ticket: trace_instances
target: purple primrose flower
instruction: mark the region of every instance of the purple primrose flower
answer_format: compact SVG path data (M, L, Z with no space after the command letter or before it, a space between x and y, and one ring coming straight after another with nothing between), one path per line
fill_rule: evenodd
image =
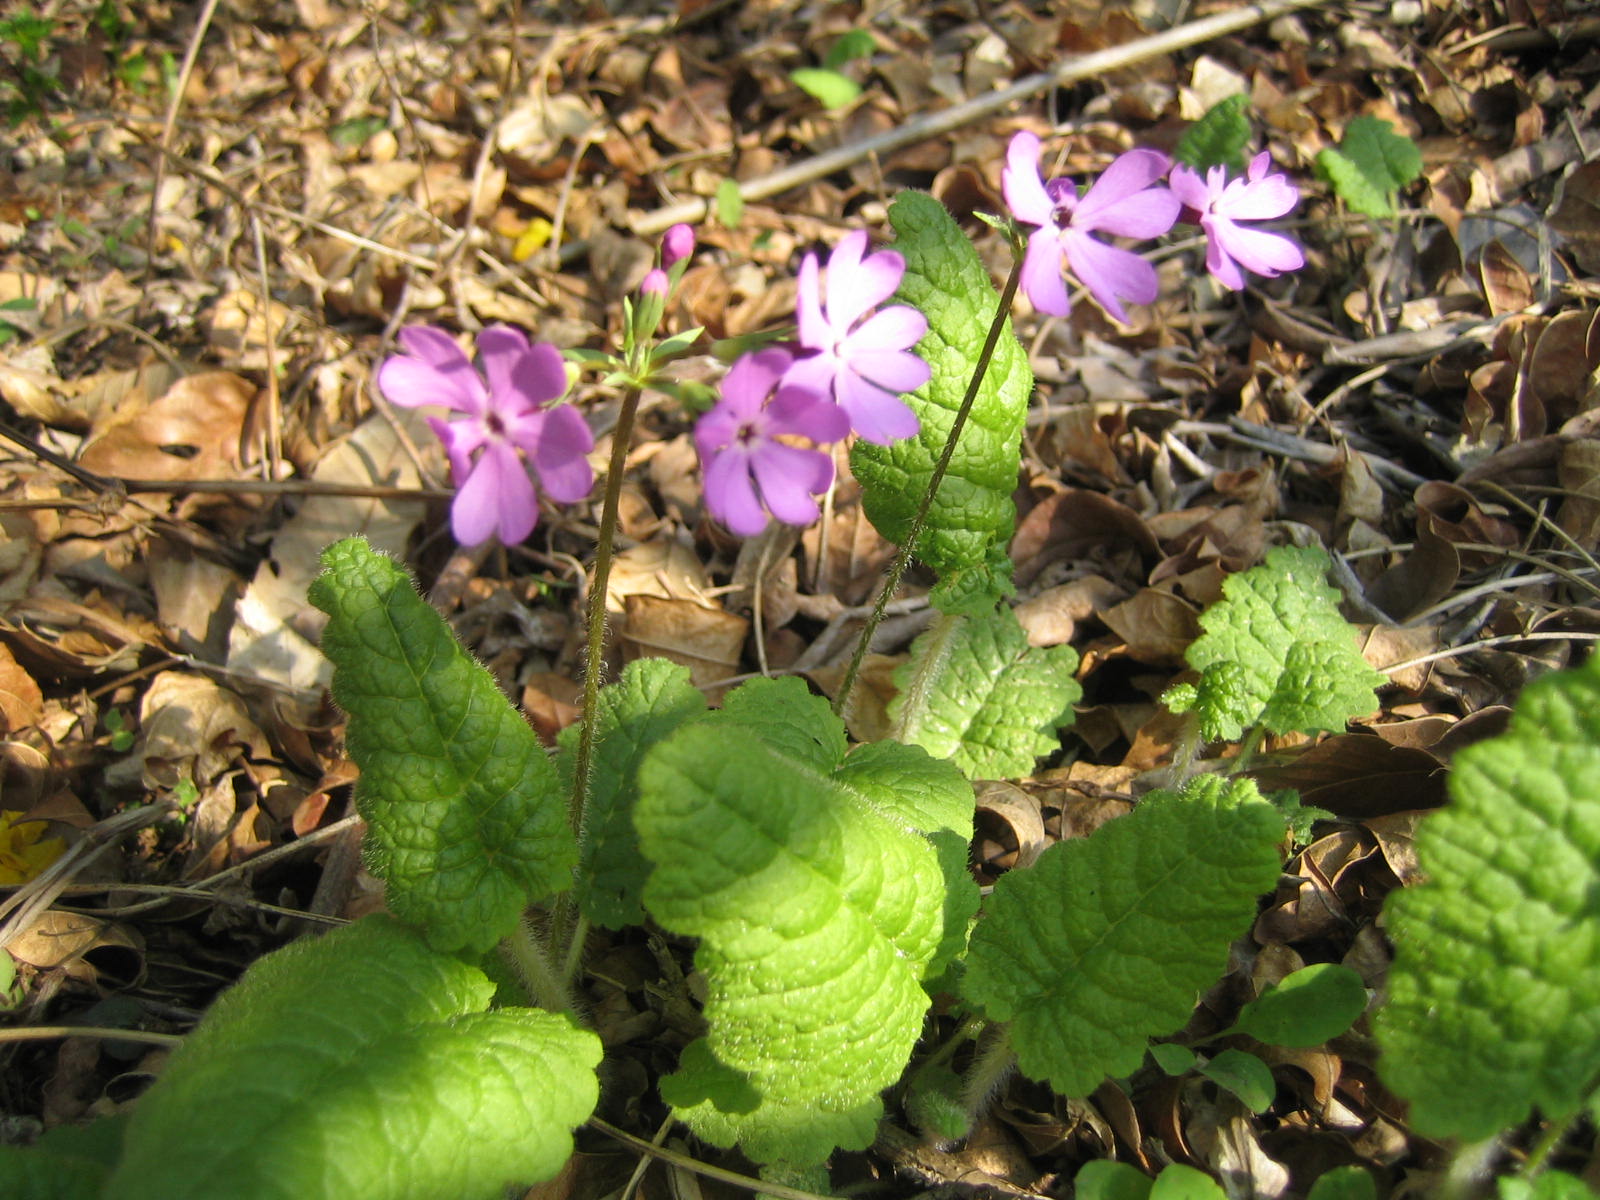
M1287 214L1298 202L1298 192L1283 174L1267 174L1271 156L1264 150L1249 163L1246 177L1228 182L1226 168L1219 166L1210 168L1203 179L1197 171L1181 164L1172 168L1169 186L1184 207L1184 218L1199 223L1207 237L1206 269L1227 289L1241 290L1245 282L1240 267L1270 278L1305 265L1303 253L1294 241L1283 235L1243 227L1237 222L1273 219Z
M698 420L694 437L702 462L706 502L711 513L734 533L748 537L760 534L767 526L767 511L784 523L806 526L818 518L820 510L814 497L829 488L835 472L830 454L785 443L780 437L792 435L822 443L840 440L849 433L849 418L836 403L806 388L790 386L784 377L795 359L787 349L773 347L739 358L721 382L722 399Z
M496 533L505 545L523 542L538 521L538 498L528 469L531 465L546 493L560 502L583 500L592 486L592 472L585 456L593 447L593 437L582 417L571 406L542 407L564 393L568 380L560 353L547 343L530 345L524 333L498 324L477 335L482 376L445 330L430 326L409 327L398 335L404 354L386 359L377 370L377 385L390 402L403 407L439 405L459 415L456 420L427 419L446 449L458 491L452 505L452 530L460 545L477 545Z
M689 257L695 249L696 239L693 228L687 224L679 223L670 227L663 236L661 251L661 264L663 268L668 268L681 260Z
M784 384L803 387L837 401L848 415L853 430L866 440L882 446L917 434L919 419L899 397L922 386L930 378L930 366L909 350L927 333L927 318L909 305L892 305L863 320L864 314L893 295L905 271L904 257L890 249L865 256L869 237L864 230L849 233L829 256L825 300L816 255L807 254L800 265L797 311L800 345L812 353L796 358L783 377Z
M1141 149L1120 154L1081 197L1064 177L1043 181L1038 166L1040 139L1024 130L1012 138L1001 177L1006 203L1018 221L1037 227L1029 236L1019 285L1039 312L1065 317L1070 313L1070 300L1061 272L1062 258L1105 311L1121 322L1128 319L1122 302L1152 303L1159 291L1155 269L1134 252L1113 246L1090 235L1096 232L1132 238L1154 238L1170 229L1180 212L1180 201L1168 189L1154 185L1169 169L1170 159L1157 151Z

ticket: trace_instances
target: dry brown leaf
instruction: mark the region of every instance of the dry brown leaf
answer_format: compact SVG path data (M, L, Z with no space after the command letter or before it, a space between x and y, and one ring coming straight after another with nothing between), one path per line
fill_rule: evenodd
M18 664L8 648L0 643L0 714L4 717L6 733L13 733L36 723L41 719L43 708L43 696L37 683L25 669Z
M80 466L103 475L166 481L236 478L241 464L240 438L248 406L257 394L255 386L232 372L214 371L180 378L156 400L141 406L142 392L129 392L126 402L97 424L95 432L79 457Z
M243 752L257 759L270 758L269 744L240 697L204 676L170 669L158 675L142 700L138 754L142 762L145 785L153 789L169 789L185 778L205 788L227 772Z
M1127 596L1125 589L1098 575L1089 575L1046 590L1016 605L1014 613L1027 636L1029 645L1045 647L1072 642L1080 623L1098 615Z
M691 600L632 594L624 602L625 622L619 633L624 659L628 661L647 656L662 657L689 667L692 682L714 698L727 689L718 685L738 674L741 651L749 629L748 620Z

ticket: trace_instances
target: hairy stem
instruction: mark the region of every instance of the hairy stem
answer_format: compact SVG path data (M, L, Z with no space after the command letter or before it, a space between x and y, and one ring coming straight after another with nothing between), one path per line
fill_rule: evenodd
M963 1077L962 1103L969 1119L969 1128L976 1123L1016 1065L1016 1059L1007 1026L991 1026L980 1040L977 1053Z
M551 1012L569 1012L574 1010L568 988L557 973L544 946L524 916L514 932L500 943L500 949L522 982L534 1004Z
M894 595L910 562L933 502L939 490L1005 325L1019 284L1023 256L1014 253L1012 267L1005 284L974 373L952 424L951 429L903 544L896 554L833 703L835 715L843 715L857 675L887 605Z
M906 743L914 739L948 660L953 635L964 618L956 614L941 613L925 636L923 656L914 662L913 673L908 685L900 693L901 711L888 734L895 740Z

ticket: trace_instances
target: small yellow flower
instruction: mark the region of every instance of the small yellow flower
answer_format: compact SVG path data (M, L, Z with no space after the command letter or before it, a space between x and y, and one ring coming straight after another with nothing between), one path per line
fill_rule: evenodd
M57 859L65 850L65 841L58 837L39 839L47 827L44 821L19 821L20 813L0 811L0 886L12 886L25 883L34 878Z

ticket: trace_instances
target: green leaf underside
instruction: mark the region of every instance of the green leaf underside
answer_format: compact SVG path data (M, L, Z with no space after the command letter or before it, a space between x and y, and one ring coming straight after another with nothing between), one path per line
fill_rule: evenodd
M968 998L993 1020L1009 1021L1020 1070L1069 1097L1086 1096L1107 1076L1126 1075L1140 1066L1148 1038L1167 1034L1185 1024L1201 991L1215 981L1226 964L1227 947L1254 917L1256 897L1273 886L1281 866L1277 847L1285 826L1274 808L1260 798L1252 781L1199 777L1177 792L1153 791L1132 813L1108 822L1089 836L1050 846L1030 869L1002 875L971 939L963 987Z
M1209 740L1237 740L1245 727L1260 723L1273 734L1343 729L1348 719L1372 712L1377 706L1374 690L1387 679L1364 661L1356 645L1354 631L1338 612L1338 593L1325 582L1329 559L1317 548L1279 547L1268 553L1265 564L1230 577L1223 584L1224 598L1201 614L1203 633L1185 652L1189 665L1202 673L1198 684L1175 687L1164 698L1173 711L1197 711L1203 736Z
M1031 775L1037 760L1059 749L1058 729L1072 720L1072 706L1083 694L1073 675L1079 658L1071 647L1033 648L1010 608L1002 606L979 617L943 617L913 643L909 659L895 671L894 680L899 690L888 708L904 741L923 747L936 758L950 758L969 778L999 779Z
M601 690L596 719L596 738L585 827L581 834L577 892L583 913L593 923L613 930L644 922L640 900L648 866L639 849L632 821L638 794L637 771L647 752L672 731L706 711L703 695L689 682L688 668L660 659L640 659L626 666L619 681ZM562 778L570 780L581 727L574 725L561 732Z
M929 383L905 399L922 421L919 435L884 448L859 440L851 452L852 469L863 488L863 507L874 526L889 540L903 544L972 376L999 301L995 289L972 244L943 206L925 193L902 192L890 207L889 218L898 236L892 247L905 258L906 271L895 299L915 306L928 318L928 332L916 349L932 368ZM1033 384L1025 354L1007 322L915 551L919 558L943 577L975 571L992 577L988 595L999 597L1009 583L1004 555L1014 524L1013 492L1018 482L1021 430Z
M1315 1047L1347 1031L1364 1011L1368 998L1361 975L1337 963L1315 964L1293 972L1244 1007L1234 1028L1263 1043L1290 1048Z
M821 1163L835 1147L862 1148L871 1143L882 1107L878 1093L901 1076L929 1001L919 982L947 948L944 891L971 881L951 880L927 835L945 832L968 840L974 811L970 787L951 765L933 762L919 749L882 743L859 765L846 758L843 725L798 680L756 680L730 695L723 711L678 729L645 757L635 820L645 855L656 864L644 891L645 906L666 929L701 939L695 963L708 981L707 1038L686 1048L677 1074L663 1081L662 1093L697 1134L722 1146L737 1142L757 1162Z
M1386 1002L1375 1018L1385 1082L1411 1101L1411 1124L1421 1135L1476 1140L1523 1121L1534 1108L1548 1120L1563 1120L1586 1102L1600 1069L1600 777L1600 657L1591 657L1584 667L1537 680L1524 691L1505 734L1462 751L1453 761L1449 805L1421 822L1415 849L1427 882L1391 894L1386 909L1387 928L1397 947Z
M443 619L418 595L408 574L357 537L331 545L323 554L324 571L310 587L310 602L330 616L321 646L334 665L333 695L349 716L348 751L361 770L355 801L368 826L366 850L371 870L386 881L388 905L398 916L422 926L438 949L485 951L512 931L530 900L569 888L576 851L556 773L533 731L501 694L490 675L461 649Z
M1369 216L1384 217L1393 214L1393 193L1419 176L1423 166L1419 147L1403 133L1397 133L1388 121L1365 115L1350 122L1338 148L1326 148L1318 153L1315 162L1317 173L1328 181L1351 209Z
M373 917L319 938L303 940L262 958L213 1007L135 1109L124 1158L106 1191L122 1200L280 1200L357 1195L369 1200L499 1197L506 1185L553 1177L572 1152L571 1129L588 1117L598 1098L599 1040L563 1016L525 1008L483 1012L494 989L481 971L431 949L418 934L387 917Z
M1242 173L1246 165L1244 151L1250 137L1251 129L1245 113L1249 105L1249 96L1241 93L1223 99L1212 106L1183 133L1174 152L1175 160L1202 172L1216 166L1225 166Z

